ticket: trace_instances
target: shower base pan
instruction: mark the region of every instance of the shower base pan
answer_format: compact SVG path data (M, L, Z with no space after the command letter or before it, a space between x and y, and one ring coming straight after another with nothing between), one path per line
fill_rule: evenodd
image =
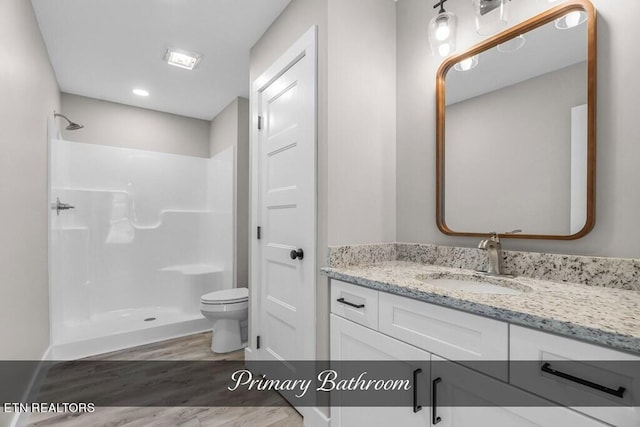
M143 309L121 310L100 314L87 321L70 323L65 324L63 332L52 347L52 360L72 360L87 357L192 334L206 331L211 329L211 323L200 314L188 314L169 309L149 308Z

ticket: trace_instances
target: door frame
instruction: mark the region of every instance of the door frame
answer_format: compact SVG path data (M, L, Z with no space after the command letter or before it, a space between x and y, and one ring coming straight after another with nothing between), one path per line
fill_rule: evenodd
M258 128L258 113L260 109L260 94L273 82L304 57L310 58L312 62L312 78L314 89L311 101L314 114L313 121L314 166L313 175L314 184L313 207L313 216L314 230L312 238L315 256L305 259L312 263L313 274L309 278L313 292L312 310L308 311L301 326L311 336L306 341L311 348L302 348L302 352L308 360L316 359L316 300L317 240L317 124L317 81L317 26L314 25L308 30L259 76L252 83L250 97L251 115L250 162L250 215L249 286L249 330L248 345L245 351L245 360L254 360L259 358L257 348L256 337L262 333L260 318L261 314L261 261L262 253L260 243L257 238L257 228L261 223L260 213L261 209L260 190L261 186L260 135Z

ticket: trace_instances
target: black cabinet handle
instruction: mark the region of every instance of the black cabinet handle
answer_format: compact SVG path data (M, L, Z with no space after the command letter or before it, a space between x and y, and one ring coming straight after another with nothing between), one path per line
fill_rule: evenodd
M338 302L352 307L360 309L360 308L364 308L366 306L363 304L355 304L347 301L346 302L344 298L341 298L337 299L337 303Z
M619 398L623 398L624 392L627 390L623 387L620 387L616 390L572 375L556 370L551 367L550 363L544 363L541 367L541 371L545 372L549 374L563 378L568 380L597 390L617 397Z
M443 380L439 377L432 381L432 424L435 425L439 423L441 421L441 417L437 416L437 385Z
M418 368L413 371L413 412L416 413L422 410L423 406L418 404L418 375L422 373L422 369Z
M290 252L290 258L293 260L298 259L302 260L304 256L304 254L303 250L299 248L300 249L292 250Z

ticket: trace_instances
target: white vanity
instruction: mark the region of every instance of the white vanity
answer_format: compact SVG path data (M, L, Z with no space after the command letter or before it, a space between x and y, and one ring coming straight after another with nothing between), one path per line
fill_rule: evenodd
M429 372L424 369L416 377L416 386L420 391L421 411L411 407L386 407L376 408L332 407L331 420L332 427L373 426L506 426L640 426L640 408L627 406L640 392L640 373L627 370L637 364L620 364L621 372L605 372L587 363L570 365L574 369L569 379L558 376L566 373L554 370L554 361L587 360L631 361L640 359L631 352L620 351L469 312L459 305L463 294L439 291L426 281L421 292L412 280L414 294L410 297L398 295L408 290L382 279L380 271L361 266L362 276L349 270L333 269L324 270L331 279L330 353L332 360L370 360L431 361ZM407 263L397 263L395 270L391 265L381 269L389 277L415 276L413 269L430 268ZM529 396L535 403L526 407L502 407L491 398L507 394L517 399ZM562 406L567 396L575 397L577 392L596 400L590 406L570 409ZM540 361L526 364L533 369L515 369L510 372L508 363L481 363L473 366L474 361L525 361ZM432 298L450 298L456 309L424 301ZM479 296L468 293L471 299L478 298L505 300L513 296ZM478 407L456 406L459 397L466 403L477 398ZM517 298L532 298L532 305L536 305L536 292ZM443 360L466 361L461 364L436 363ZM437 405L443 401L450 402L452 406ZM475 303L475 311L483 306ZM347 279L361 285L347 283ZM622 397L614 395L622 390ZM560 405L549 405L548 400Z

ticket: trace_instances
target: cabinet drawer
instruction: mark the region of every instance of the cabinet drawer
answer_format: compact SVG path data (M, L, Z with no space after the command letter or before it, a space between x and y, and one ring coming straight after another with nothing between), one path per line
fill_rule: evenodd
M411 299L381 292L379 296L379 331L450 360L460 362L504 381L508 379L508 323L506 323ZM475 361L502 361L505 363L472 363Z
M617 426L640 426L640 410L638 403L640 395L640 373L637 368L640 358L629 354L531 329L517 326L510 326L510 357L512 362L510 380L512 384L564 405L580 406L580 411L593 417ZM616 396L614 392L622 392L622 397ZM599 386L605 386L607 390L601 390ZM606 363L598 363L598 361L610 361ZM589 384L579 384L585 381ZM588 402L588 406L581 403Z
M360 324L374 329L378 329L378 291L343 282L336 280L331 280L331 312L335 314Z
M605 424L592 419L584 415L566 408L553 405L539 397L515 387L453 363L449 363L434 355L431 370L434 397L432 401L433 418L440 418L437 427L471 426L476 427L530 427L534 426L557 427L605 427Z

